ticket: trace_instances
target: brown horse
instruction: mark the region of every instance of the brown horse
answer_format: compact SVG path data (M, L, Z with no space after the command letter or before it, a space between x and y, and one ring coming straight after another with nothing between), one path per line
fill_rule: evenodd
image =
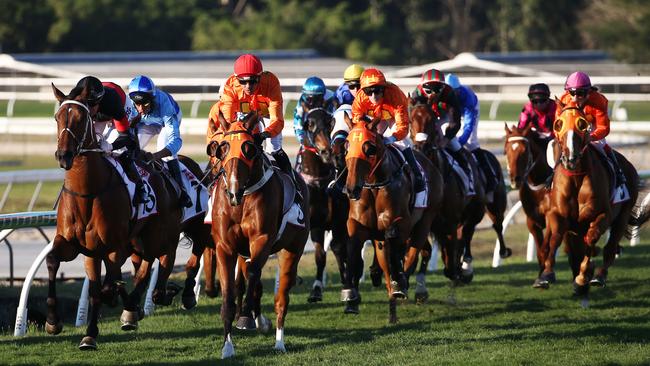
M590 136L591 125L582 110L573 104L568 105L558 104L561 111L553 126L559 149L559 159L561 163L556 165L553 180L553 185L550 195L550 208L546 215L547 229L545 240L550 249L549 253L553 253L565 237L569 246L569 260L574 279L574 293L587 297L590 285L601 287L605 286L608 269L614 261L619 243L632 219L631 214L638 195L639 177L633 165L621 155L617 153L617 159L625 176L630 199L613 205L611 198L613 187L612 175L601 158L600 154L591 143ZM596 270L595 277L592 258L597 252L596 243L608 228L610 233L603 252L603 265ZM555 255L548 255L545 261L544 275L554 273Z
M255 112L246 116L243 122L227 122L220 114L219 121L225 132L223 141L213 149L213 155L222 162L223 173L215 185L212 223L212 234L217 247L218 270L222 293L221 317L224 324L224 342L222 350L222 359L235 355L231 337L233 321L235 317L235 264L239 256L248 258L241 269L247 279L246 294L237 325L239 329L257 329L254 319L260 315L254 313L261 301L261 270L272 253L277 253L280 267L280 280L278 292L275 298L276 324L276 340L275 349L284 352L284 328L289 300L289 290L296 283L297 267L309 233L309 218L306 214L298 218L304 220L303 226L283 222L284 202L293 204L293 195L285 196L285 182L290 182L290 178L284 177L282 172L272 166L259 145L254 142L253 132L259 122ZM298 187L303 197L300 208L304 214L308 211L309 192L302 178L297 176Z
M311 228L310 235L315 248L316 278L308 299L309 302L322 301L323 281L323 275L326 263L326 252L324 248L324 238L326 230L330 230L332 234L331 248L337 261L341 283L343 283L345 275L346 245L349 239L346 226L347 215L341 213L347 213L349 209L349 201L344 195L335 193L331 195L328 192L328 186L334 179L336 175L344 169L344 165L337 168L334 163L330 136L334 122L334 117L323 108L309 109L303 102L303 108L306 112L305 123L306 143L301 148L298 154L300 173L306 182L310 192L310 220Z
M548 288L550 283L556 282L554 273L543 274L546 257L556 253L548 253L548 248L543 246L544 240L543 236L546 225L545 215L549 208L550 179L552 179L553 171L547 163L546 158L546 150L549 139L540 136L531 130L532 124L520 129L514 126L510 128L505 124L506 135L504 149L512 189L519 189L519 197L527 219L527 227L535 242L539 269L538 276L534 282L533 287L538 288Z
M476 226L484 216L485 210L485 198L475 166L472 170L474 174L474 188L476 195L466 197L461 180L454 172L446 156L446 152L438 146L442 139L441 132L437 124L438 117L433 111L431 101L421 98L411 99L410 111L411 131L415 149L423 153L439 170L443 177L443 201L441 207L441 211L432 225L432 231L441 245L442 258L445 265L444 273L450 280L468 283L473 279L473 272L471 266L471 241ZM494 221L493 226L500 237L502 231L501 227L503 218ZM504 255L510 255L502 240L500 253ZM469 267L463 271L462 265Z
M416 152L416 157L424 172L427 181L428 199L424 208L412 208L414 198L412 169L418 167L407 167L395 148L390 148L384 144L382 135L376 130L382 121L378 120L370 122L364 122L351 126L347 141L349 145L346 160L348 175L346 181L346 190L350 200L350 207L347 225L350 238L348 264L343 295L352 306L359 300L358 287L358 266L361 261L360 255L361 247L366 240L376 240L375 245L376 256L384 275L389 301L389 323L397 322L396 307L396 299L407 297L408 278L405 271L414 262L419 250L424 246L433 220L438 212L442 196L442 178L437 170L426 157ZM410 260L404 261L409 246L414 248Z
M134 290L125 298L122 318L123 330L136 329L139 316L139 305L153 259L158 258L161 264L154 299L164 299L166 292L166 283L173 266L180 228L180 207L174 194L169 193L161 176L157 174L151 174L150 183L156 193L158 215L153 215L136 223L131 218L130 197L117 172L103 157L103 152L93 131L87 98L88 92L87 87L75 88L67 97L52 84L55 97L61 104L55 115L58 133L57 149L55 156L62 168L66 170L62 194L59 202L56 234L52 250L47 257L49 287L48 294L48 309L46 329L50 334L58 334L63 328L57 313L56 276L61 261L71 261L80 253L85 255L85 266L90 285L91 304L88 327L78 348L83 349L97 349L96 338L99 333L97 323L102 296L102 292L115 293L117 285L113 282L121 278L120 267L133 252L138 252L143 259L134 279ZM104 290L100 290L101 264L103 260L107 269L104 285Z

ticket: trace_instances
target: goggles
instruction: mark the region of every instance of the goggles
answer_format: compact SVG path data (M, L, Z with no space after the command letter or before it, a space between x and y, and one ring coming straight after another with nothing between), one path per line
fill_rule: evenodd
M382 86L375 86L373 87L368 87L363 89L363 91L367 96L376 95L383 95L385 88Z
M571 89L570 91L569 89L569 94L572 96L582 97L582 98L586 97L589 91L588 89Z

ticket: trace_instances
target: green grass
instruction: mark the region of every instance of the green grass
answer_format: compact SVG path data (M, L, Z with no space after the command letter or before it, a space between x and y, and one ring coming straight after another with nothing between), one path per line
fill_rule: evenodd
M415 365L449 364L454 365L542 365L557 364L586 365L597 364L636 365L650 363L650 294L646 285L650 277L646 264L650 259L650 245L647 241L638 246L627 248L610 272L608 288L592 290L589 308L583 309L571 293L570 275L563 254L558 261L558 283L546 291L533 290L530 286L536 274L536 265L516 257L497 269L491 269L487 257L476 261L474 283L451 290L446 279L438 272L427 276L430 298L425 305L415 305L411 300L398 305L399 324L387 324L388 307L384 288L374 289L366 282L362 287L361 315L344 315L338 298L341 285L328 283L323 303L307 304L306 299L313 276L313 256L307 253L301 261L300 274L306 281L292 291L285 332L288 354L282 355L273 352L274 334L233 332L236 357L225 364L293 365L297 364L378 365L396 364ZM191 365L219 363L223 327L218 314L221 300L202 297L197 309L188 312L181 310L177 301L170 307L157 309L155 315L141 321L139 330L130 334L120 331L117 310L105 310L100 322L99 351L81 352L76 349L84 330L68 324L60 336L49 336L43 331L30 328L25 338L13 338L9 332L0 336L1 364L176 364ZM275 259L265 271L265 294L263 298L263 312L274 320L270 276L274 275ZM335 281L333 259L330 255L328 267L331 281ZM32 293L44 293L44 287Z

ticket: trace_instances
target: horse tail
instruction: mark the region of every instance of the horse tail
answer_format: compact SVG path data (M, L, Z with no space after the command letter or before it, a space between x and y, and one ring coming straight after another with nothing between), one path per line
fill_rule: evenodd
M642 204L635 205L628 221L628 227L626 231L626 236L628 239L638 232L638 230L650 220L650 194L648 194L641 203Z

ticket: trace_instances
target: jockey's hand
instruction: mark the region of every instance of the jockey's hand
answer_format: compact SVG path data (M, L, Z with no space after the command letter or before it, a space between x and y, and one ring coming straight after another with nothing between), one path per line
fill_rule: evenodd
M144 162L148 162L147 163L153 160L154 160L154 154L151 154L153 153L142 150L140 150L138 154L138 159Z
M112 148L113 150L122 148L126 146L127 150L132 150L136 148L136 143L133 138L129 133L128 131L126 132L120 132L118 137L116 139L112 144Z
M138 115L129 120L129 126L132 128L136 126L140 121L141 120L141 116L139 113Z
M396 137L393 135L390 136L382 138L385 145L389 145L395 142L396 142Z
M253 135L254 141L256 145L260 145L261 146L263 141L266 139L271 137L269 132L265 131L262 132L258 134L255 134Z
M170 150L166 148L163 148L163 149L152 154L154 160L159 160L165 157L172 156L172 154Z

